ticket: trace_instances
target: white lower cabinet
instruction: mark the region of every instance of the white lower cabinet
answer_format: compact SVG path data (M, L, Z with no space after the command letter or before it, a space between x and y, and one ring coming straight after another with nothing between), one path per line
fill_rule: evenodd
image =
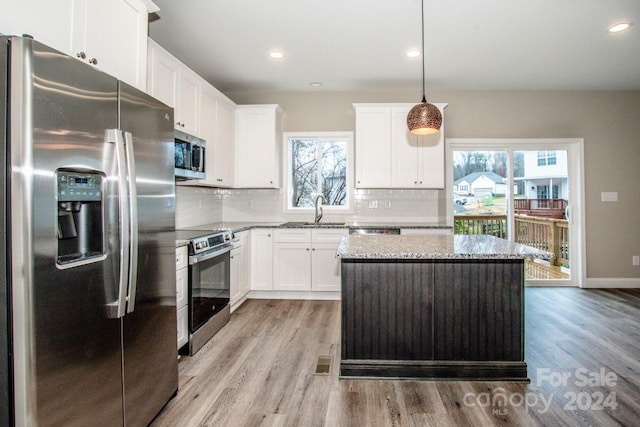
M177 347L178 349L188 342L188 249L186 246L176 248L176 298L177 320Z
M230 301L231 305L237 302L241 297L241 293L242 289L241 285L242 281L242 272L243 256L242 247L234 247L230 254Z
M250 290L267 291L273 290L273 241L272 237L273 229L253 229L251 232L251 250L250 248L251 257Z
M231 311L233 311L243 303L249 290L248 282L250 271L249 267L250 253L249 231L244 231L235 234L236 241L230 255L230 299Z
M311 282L313 291L341 291L341 284L340 261L336 256L336 251L338 243L313 243L312 254L312 259Z
M274 231L273 258L273 289L280 291L339 291L341 287L340 276L340 262L336 257L336 252L339 241L346 232L346 229L283 229Z
M311 271L310 243L279 243L276 241L273 248L274 280L274 290L287 291L307 291L311 290L311 284L310 269Z

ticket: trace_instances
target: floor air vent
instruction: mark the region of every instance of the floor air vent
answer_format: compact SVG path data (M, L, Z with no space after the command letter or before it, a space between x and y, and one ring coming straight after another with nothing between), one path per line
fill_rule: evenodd
M318 359L316 369L314 374L319 375L329 375L331 370L331 366L333 357L331 356L319 356Z

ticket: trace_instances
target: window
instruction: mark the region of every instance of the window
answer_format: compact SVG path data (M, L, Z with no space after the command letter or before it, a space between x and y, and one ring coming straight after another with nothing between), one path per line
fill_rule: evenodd
M556 165L556 151L538 151L537 154L537 165L540 166L545 166Z
M313 134L289 134L285 136L288 153L288 159L287 208L292 209L307 209L315 207L315 201L318 195L323 195L327 201L322 204L326 207L338 209L347 209L349 205L349 157L351 142L351 133L327 133L321 132Z
M544 186L538 185L537 188L537 199L548 199L548 196L549 186Z

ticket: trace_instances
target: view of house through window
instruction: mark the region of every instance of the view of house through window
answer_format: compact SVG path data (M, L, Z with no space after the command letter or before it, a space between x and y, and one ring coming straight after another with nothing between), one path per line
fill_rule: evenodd
M288 208L313 208L318 195L323 195L325 199L324 206L348 208L347 173L349 136L324 136L320 133L316 136L289 136L287 141L289 157Z
M527 279L542 279L565 280L570 278L570 241L567 209L569 205L568 150L457 151L453 150L453 180L454 224L456 234L478 234L491 235L510 240L553 253L556 258L545 260L527 261L525 275ZM513 156L513 172L510 178L509 156ZM514 199L509 202L511 193ZM514 186L509 192L510 185Z

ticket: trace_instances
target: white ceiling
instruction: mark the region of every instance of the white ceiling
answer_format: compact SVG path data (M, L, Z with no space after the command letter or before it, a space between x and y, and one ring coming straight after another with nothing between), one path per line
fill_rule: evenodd
M150 23L150 36L222 91L318 91L421 90L421 58L407 58L404 52L411 48L421 48L420 0L153 0L160 8L157 18ZM425 37L427 92L431 89L476 90L541 90L640 89L640 0L425 0ZM610 25L621 20L634 22L634 26L624 33L610 34L606 31ZM286 57L277 61L267 55L274 49L282 50ZM314 80L324 83L319 89L309 86Z

